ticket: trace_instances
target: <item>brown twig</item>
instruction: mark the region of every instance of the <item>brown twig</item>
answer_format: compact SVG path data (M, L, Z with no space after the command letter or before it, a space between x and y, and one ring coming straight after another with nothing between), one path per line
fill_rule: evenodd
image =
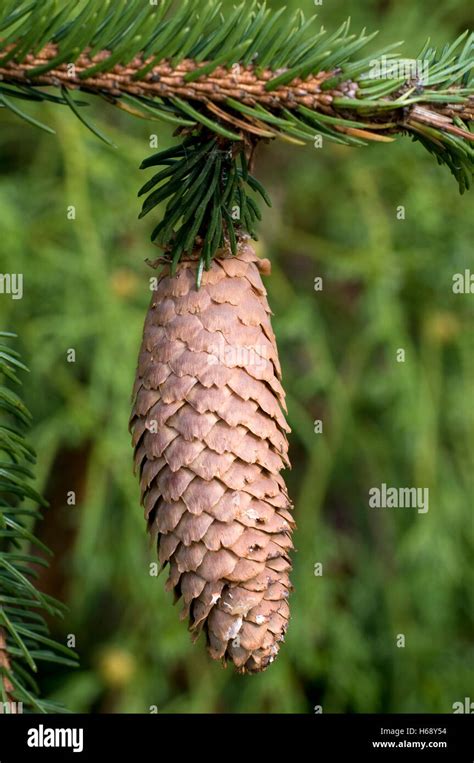
M237 65L230 71L224 67L218 67L210 74L202 76L199 80L189 83L185 82L185 75L196 70L197 65L192 59L185 59L174 67L166 60L153 67L143 79L133 79L138 71L152 60L136 57L126 65L116 65L109 71L82 78L81 74L110 55L109 51L102 51L90 59L87 51L80 55L73 65L64 63L45 73L29 77L30 71L54 58L59 53L56 45L48 44L36 55L28 54L21 63L10 61L0 67L0 77L6 82L19 82L25 84L63 86L73 89L81 88L90 92L103 92L115 96L125 94L149 97L182 97L190 100L222 102L229 98L233 98L251 107L258 103L271 108L303 105L311 109L330 104L335 96L348 96L347 88L343 87L331 93L321 93L321 84L327 79L334 76L334 72L321 72L303 81L296 78L289 86L282 86L271 92L265 91L265 84L276 74L267 69L257 76L252 66Z
M108 71L80 77L87 69L107 59L110 51L102 51L91 58L85 50L73 64L63 63L43 73L30 73L37 67L43 65L58 55L58 47L50 43L35 55L29 54L19 63L12 60L0 65L0 79L7 83L16 83L33 86L63 86L69 89L79 89L114 100L125 94L141 97L179 98L200 102L214 115L219 116L217 104L223 104L230 98L250 107L260 105L272 110L286 108L291 110L301 106L333 116L347 116L353 120L367 121L367 115L361 116L351 110L337 108L334 102L338 97L357 99L358 83L347 79L332 90L322 91L323 83L337 74L337 70L322 71L305 79L295 78L290 84L280 86L268 93L265 84L279 73L268 70L257 72L253 66L234 65L231 70L221 66L191 82L186 82L185 76L199 67L194 60L184 59L175 68L166 60L158 63L141 79L135 78L140 69L152 62L151 58L144 60L139 55L126 65L117 64ZM398 106L389 114L385 111L382 116L373 115L374 129L380 129L376 124L379 119L394 123L384 131L388 134L406 129L419 122L454 133L468 139L473 139L473 134L452 125L455 116L468 121L474 120L474 101L471 97L466 104L430 104L422 107L416 104L402 108ZM255 134L266 131L276 133L272 128L251 117L247 119L235 117L234 125Z

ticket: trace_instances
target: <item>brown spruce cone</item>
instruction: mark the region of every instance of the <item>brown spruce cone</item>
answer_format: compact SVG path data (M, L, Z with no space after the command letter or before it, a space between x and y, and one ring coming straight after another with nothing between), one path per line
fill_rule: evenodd
M289 498L280 471L288 464L286 433L289 429L282 412L285 394L280 382L280 368L268 304L259 271L269 271L269 263L258 259L248 242L243 242L236 256L227 255L213 261L209 271L204 273L199 291L196 287L196 259L183 260L172 278L167 265L161 274L145 322L134 393L135 402L131 418L136 469L141 477L142 500L151 533L157 534L159 562L170 567L166 587L184 600L183 617L189 616L190 628L197 635L204 628L211 657L231 660L241 672L259 672L274 660L287 628L289 613L291 531L294 525Z

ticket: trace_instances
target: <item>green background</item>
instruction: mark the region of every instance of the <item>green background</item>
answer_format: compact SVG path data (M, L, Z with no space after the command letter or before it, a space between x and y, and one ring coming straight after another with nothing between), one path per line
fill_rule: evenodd
M272 259L274 273L267 281L288 398L292 471L286 475L297 519L290 629L277 661L263 674L244 678L208 659L202 639L193 647L161 578L149 576L149 564L156 558L147 541L127 428L133 377L149 292L146 259L157 255L149 239L154 220L138 221L137 191L148 175L137 168L150 152L150 136L156 134L161 148L173 142L170 128L132 118L104 104L88 108L96 123L118 146L117 151L98 142L65 107L46 105L25 108L57 130L54 138L2 112L0 116L0 247L2 272L24 272L24 297L20 302L1 296L2 327L15 331L31 374L24 378L24 395L35 416L32 441L38 452L38 484L52 505L37 533L56 553L49 572L40 574L42 588L66 600L71 610L63 623L51 623L58 639L74 633L82 667L73 673L51 666L42 673L43 691L74 711L91 712L312 712L319 705L324 712L452 712L452 704L471 695L473 585L469 566L472 561L473 294L452 294L452 275L473 266L474 226L470 194L460 197L453 177L407 137L355 150L326 143L322 149L293 147L281 141L260 148L256 171L274 201L261 226L259 253ZM415 57L429 33L434 44L450 42L469 25L470 0L392 0L359 3L328 0L316 8L309 0L287 4L313 13L331 30L351 13L355 28L381 29L377 45L405 39L404 53ZM368 490L384 482L397 487L430 487L430 512L421 515L413 509L368 509ZM67 506L66 493L75 490L77 506ZM68 348L76 349L76 363L66 362ZM316 418L324 421L323 434L313 432ZM314 279L322 276L324 291L314 291ZM69 205L76 206L76 220L66 217ZM399 205L405 206L406 220L396 219ZM405 363L396 362L399 348L406 350ZM323 564L323 576L313 574L316 563ZM405 635L405 648L397 646L397 635Z

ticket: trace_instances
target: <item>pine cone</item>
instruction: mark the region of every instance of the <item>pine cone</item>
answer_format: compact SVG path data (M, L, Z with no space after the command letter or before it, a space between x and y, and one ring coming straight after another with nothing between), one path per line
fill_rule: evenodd
M206 631L209 654L216 659L230 659L240 672L259 672L272 663L287 630L291 536L294 523L289 510L291 506L280 471L288 464L286 433L289 429L282 412L285 396L280 381L280 369L266 294L259 271L269 271L268 260L260 261L247 243L240 244L237 256L227 255L213 262L198 291L195 285L197 260L183 260L172 278L167 265L162 272L146 318L134 392L135 402L131 418L136 469L141 477L142 500L150 531L157 536L159 562L170 567L166 588L184 601L182 617L189 617L191 632Z

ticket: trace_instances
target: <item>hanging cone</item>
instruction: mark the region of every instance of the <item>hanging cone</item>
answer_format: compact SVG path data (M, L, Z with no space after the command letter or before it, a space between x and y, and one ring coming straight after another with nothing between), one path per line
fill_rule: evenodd
M259 272L269 272L269 261L258 259L249 243L240 243L237 256L227 255L213 261L209 271L204 271L200 290L195 287L197 260L183 260L172 278L167 265L162 272L146 318L134 392L135 402L131 418L136 469L140 475L142 499L150 531L157 535L159 563L170 566L166 587L184 602L182 617L189 617L190 629L197 635L204 629L211 657L232 661L241 672L259 672L272 663L287 630L291 536L293 525L291 506L280 471L288 464L286 433L289 429L282 412L285 394L280 382L280 368L265 290Z

